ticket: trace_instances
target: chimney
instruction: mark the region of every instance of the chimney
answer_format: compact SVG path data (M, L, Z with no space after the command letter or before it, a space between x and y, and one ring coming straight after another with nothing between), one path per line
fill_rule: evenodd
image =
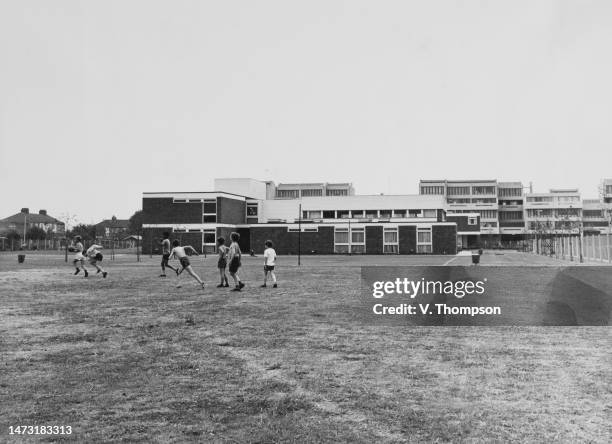
M43 209L39 210L39 215L47 215L47 211Z
M29 208L22 208L21 211L21 213L29 214Z

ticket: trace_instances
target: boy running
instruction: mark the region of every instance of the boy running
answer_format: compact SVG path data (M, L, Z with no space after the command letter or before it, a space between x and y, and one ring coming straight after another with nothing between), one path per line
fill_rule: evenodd
M184 270L188 270L187 271L190 275L196 279L203 289L204 287L204 283L198 275L194 272L190 263L189 258L186 251L190 251L192 254L199 255L195 249L191 246L187 246L181 247L179 240L174 240L172 244L174 248L171 250L169 258L177 258ZM180 283L178 283L177 288L181 287Z
M162 274L158 277L166 277L165 268L168 268L174 271L178 275L180 270L169 265L169 261L171 250L171 244L169 238L169 232L163 232L163 240L161 241L162 253L162 259L161 264Z
M84 257L88 258L90 264L94 266L97 270L97 274L102 273L103 278L106 278L108 273L99 266L98 267L98 262L101 262L103 259L103 255L99 250L103 248L102 246L96 244L92 244L87 250Z
M233 279L235 284L235 288L230 291L240 291L246 285L240 281L240 277L238 275L238 270L241 265L241 251L238 242L240 238L239 234L233 231L230 235L231 243L229 249L228 255L229 265L229 272Z
M76 269L74 275L78 274L82 268L84 272L84 277L88 277L88 272L84 264L85 260L85 256L83 255L84 247L82 243L82 237L77 235L73 240L73 244L69 249L69 251L75 252L75 256L73 260L73 263Z
M276 256L276 252L273 248L273 243L269 240L265 241L264 260L264 283L260 287L266 287L268 275L269 274L271 275L273 282L273 288L277 288L277 281L276 276L274 272Z
M229 248L225 244L225 240L222 236L217 239L218 251L218 267L221 281L217 288L225 287L229 287L228 279L225 271L227 266L227 259Z

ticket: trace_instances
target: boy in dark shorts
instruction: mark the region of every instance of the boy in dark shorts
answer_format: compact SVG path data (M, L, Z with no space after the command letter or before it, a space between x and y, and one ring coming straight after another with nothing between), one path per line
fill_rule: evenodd
M218 264L217 264L219 271L221 282L216 288L229 287L228 279L225 271L227 266L227 259L229 248L225 244L225 240L222 236L217 239L218 251Z
M246 285L240 281L240 277L238 275L238 270L241 265L241 251L238 242L240 238L239 234L233 231L230 235L231 243L229 249L228 255L229 265L229 272L233 279L235 284L235 288L230 291L240 291Z
M169 261L171 249L171 244L169 238L169 232L163 232L163 240L161 241L162 253L162 259L161 263L162 273L159 277L166 277L165 268L169 268L174 271L178 275L179 271L178 268L175 268L169 265Z
M192 254L199 255L193 247L187 246L181 247L179 240L174 240L172 244L173 248L170 253L170 258L177 258L184 270L186 270L192 277L198 281L202 288L204 288L204 283L201 279L193 270L188 257L187 252L189 250ZM177 288L181 287L180 283L178 283Z
M277 288L277 281L276 276L274 270L275 269L276 253L273 247L272 241L268 240L265 242L264 259L264 283L260 286L266 288L267 284L268 273L272 277L273 283L273 288Z

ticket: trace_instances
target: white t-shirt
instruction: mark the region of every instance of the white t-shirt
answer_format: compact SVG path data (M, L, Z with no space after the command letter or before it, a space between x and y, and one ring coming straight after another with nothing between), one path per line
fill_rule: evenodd
M264 252L265 264L265 265L270 266L274 266L275 264L276 257L276 253L274 249L272 248L266 248Z
M102 248L102 246L94 244L88 248L84 256L89 257L95 257L100 251L98 250Z
M187 257L184 247L180 246L179 246L172 248L170 255L171 257L175 257L179 259L182 258Z

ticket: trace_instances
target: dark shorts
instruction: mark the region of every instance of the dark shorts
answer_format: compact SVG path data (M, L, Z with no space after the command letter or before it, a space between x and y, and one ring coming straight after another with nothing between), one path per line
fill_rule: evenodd
M264 272L273 271L275 267L275 266L264 265Z
M183 268L188 268L186 267L190 266L190 262L188 257L184 257L179 259L180 263Z
M218 264L217 265L219 269L225 269L227 266L227 260L223 258L218 260Z
M241 265L241 263L239 259L234 259L230 262L229 267L229 272L232 273L236 273L240 267Z
M97 253L95 256L95 260L98 261L102 261L103 259L103 255L101 253Z
M162 264L164 265L168 265L169 263L170 253L164 253L162 257Z

